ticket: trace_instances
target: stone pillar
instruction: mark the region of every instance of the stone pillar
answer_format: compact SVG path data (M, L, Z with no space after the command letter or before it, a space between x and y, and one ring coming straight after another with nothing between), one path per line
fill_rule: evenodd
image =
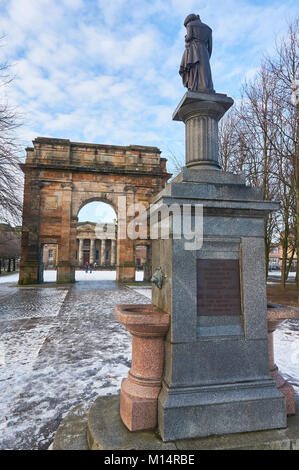
M106 240L104 239L102 239L101 242L100 260L100 265L103 266L104 266L105 262L105 252Z
M71 217L70 231L69 248L70 273L70 282L75 282L75 271L77 262L76 260L77 234L77 228L78 218L76 217Z
M128 191L125 200L124 204L119 204L118 213L117 247L117 255L116 278L117 282L135 282L135 253L134 240L131 240L128 236L127 230L128 224L134 219L127 217L129 207L135 203L135 193L133 188L132 192Z
M129 282L135 280L135 258L134 245L134 241L127 238L128 239L123 239L117 240L117 265L116 280L120 282Z
M36 179L40 176L37 172L24 171L25 172L24 196L23 217L21 248L21 256L19 280L20 285L37 283L41 280L39 278L40 272L40 257L39 234L40 209L41 191L41 183Z
M78 262L79 266L82 266L83 264L83 240L81 237L79 240L78 258Z
M93 264L95 260L95 239L90 239L90 263Z
M186 166L195 168L220 169L219 159L218 136L218 122L228 109L233 105L233 99L223 94L212 94L187 92L173 114L173 120L182 121L185 123L185 134L186 138L185 142L186 150Z
M150 282L152 275L151 265L152 267L151 252L151 245L146 245L146 262L144 268L144 281Z
M114 267L116 263L116 240L112 239L111 242L111 266L113 266Z
M61 228L60 241L58 253L57 279L57 283L66 283L75 281L75 272L74 253L75 247L74 240L76 240L76 220L72 221L71 212L72 186L72 182L62 183L62 188L61 195L62 199L61 206Z

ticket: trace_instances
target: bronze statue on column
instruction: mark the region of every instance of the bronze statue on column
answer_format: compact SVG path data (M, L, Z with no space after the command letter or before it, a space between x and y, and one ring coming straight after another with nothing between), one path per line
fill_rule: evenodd
M186 47L182 59L179 72L183 80L183 84L190 92L215 93L213 85L210 65L209 61L212 53L212 29L201 21L199 15L191 14L186 17L184 22L187 32L185 39Z

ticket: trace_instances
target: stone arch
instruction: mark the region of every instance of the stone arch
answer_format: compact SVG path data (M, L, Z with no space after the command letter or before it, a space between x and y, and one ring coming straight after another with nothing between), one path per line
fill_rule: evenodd
M111 205L115 211L119 222L122 217L118 212L118 196L126 196L126 207L134 202L149 206L154 196L162 190L170 176L166 169L166 160L160 157L160 151L157 147L135 146L119 146L81 143L75 143L68 140L39 137L33 141L33 147L26 149L27 154L25 163L20 165L25 175L22 236L21 257L19 284L39 283L40 248L46 239L57 239L59 256L57 268L57 283L74 282L75 276L76 231L79 210L89 202L97 200ZM135 273L134 250L134 240L117 238L117 281L134 281Z
M115 204L106 197L102 195L98 195L82 200L78 210L76 207L78 224L77 235L77 243L76 256L77 267L82 267L86 265L86 262L90 263L93 267L95 264L97 268L110 268L118 270L116 261L117 259L117 225L110 223L107 231L107 224L100 221L96 223L90 219L86 219L86 225L79 221L79 215L81 210L89 204L93 202L98 202L103 203L113 209L114 214L113 217L117 219L117 214Z
M108 193L104 194L100 193L92 196L88 196L87 198L82 195L78 201L73 204L72 210L73 216L78 218L78 215L81 209L91 202L101 202L111 206L114 210L117 217L118 217L118 207L117 202L115 196L111 195Z

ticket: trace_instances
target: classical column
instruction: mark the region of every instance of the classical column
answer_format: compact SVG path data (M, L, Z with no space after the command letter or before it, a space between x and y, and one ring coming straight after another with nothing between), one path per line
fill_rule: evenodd
M93 264L95 260L95 239L90 239L90 255L89 259L91 264Z
M111 242L111 266L115 266L116 264L116 240L112 239Z
M144 268L144 281L148 281L149 282L152 276L152 272L151 265L152 267L151 252L151 245L146 245L146 262Z
M101 249L100 262L101 266L104 266L105 262L105 251L106 241L107 240L103 239L101 241Z
M173 114L173 120L182 121L185 123L186 166L190 168L220 169L219 159L218 136L218 122L233 104L233 99L223 94L216 94L196 93L188 91L185 95Z
M80 267L81 266L83 265L83 239L80 238L79 241L78 259L78 263Z

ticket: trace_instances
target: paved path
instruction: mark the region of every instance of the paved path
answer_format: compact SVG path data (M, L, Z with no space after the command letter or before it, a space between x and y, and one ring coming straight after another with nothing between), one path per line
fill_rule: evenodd
M130 366L131 348L131 337L114 317L114 305L118 303L150 303L149 299L131 288L119 286L113 281L99 281L87 282L81 281L69 288L55 286L48 288L18 288L14 294L0 302L0 449L46 449L50 444L60 421L72 407L83 402L89 407L98 395L115 394L120 387L121 379L126 376ZM6 286L2 284L0 290Z

